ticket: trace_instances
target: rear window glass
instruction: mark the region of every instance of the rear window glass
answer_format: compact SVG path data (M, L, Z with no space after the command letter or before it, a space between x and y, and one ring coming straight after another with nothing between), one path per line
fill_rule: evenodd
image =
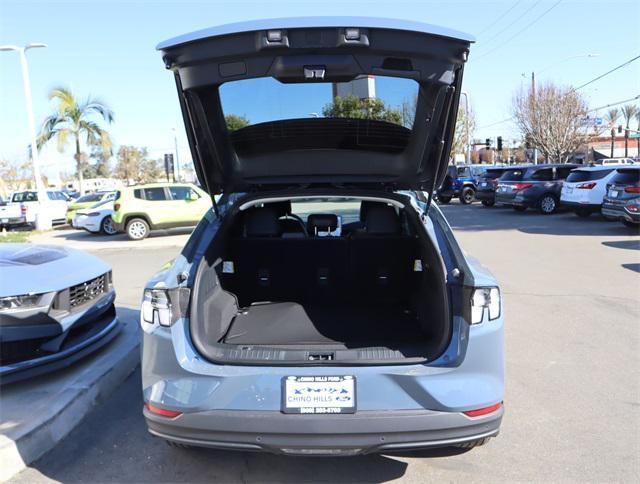
M583 182L597 180L601 179L608 175L613 170L599 170L595 171L583 170L573 170L569 175L566 180L568 182Z
M517 181L522 180L524 172L525 171L521 169L517 169L515 170L507 170L500 178L501 181Z
M144 198L141 189L135 189L134 192L134 197L138 199L142 199Z
M166 196L165 191L163 187L156 187L152 188L144 188L144 198L148 201L159 201L166 200Z
M613 177L612 182L618 184L636 184L640 183L640 169L619 169L617 174Z
M458 167L457 170L458 177L463 178L467 178L471 176L471 172L469 167Z
M18 192L13 195L12 201L15 202L29 202L36 201L38 200L37 193L38 192Z
M102 199L103 194L88 194L90 195L85 195L81 197L76 200L76 203L95 202L96 202Z
M199 198L195 193L190 187L182 186L173 186L169 188L173 200L191 200Z
M500 177L504 172L504 170L488 170L481 174L482 178L491 179L495 179Z
M552 168L539 169L528 169L523 178L524 179L528 180L549 181L553 179L553 172Z

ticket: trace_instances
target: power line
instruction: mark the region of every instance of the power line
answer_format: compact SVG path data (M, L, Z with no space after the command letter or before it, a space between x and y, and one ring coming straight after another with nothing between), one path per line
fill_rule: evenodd
M497 32L495 35L484 41L484 44L490 43L493 40L509 29L521 19L524 17L538 5L543 0L537 0L534 4L527 9L519 16L509 24L503 29Z
M574 92L585 87L590 84L597 81L619 69L631 63L640 58L640 55L637 56L614 68L607 72L581 85L577 87L572 90Z
M499 45L489 51L478 57L474 59L476 61L480 59L505 46L512 40L523 33L534 25L541 19L561 3L564 0L559 0L535 19Z
M513 117L510 117L503 120L479 127L475 129L483 129L491 127L497 125L502 124L509 121L513 120Z
M485 32L490 29L494 26L501 20L505 17L523 1L524 0L518 0L515 4L511 6L508 10L501 15L493 22L488 26L475 35L479 35Z
M640 99L640 95L635 96L635 97L612 103L592 109L588 110L587 113L596 111L614 106L626 103L632 101Z

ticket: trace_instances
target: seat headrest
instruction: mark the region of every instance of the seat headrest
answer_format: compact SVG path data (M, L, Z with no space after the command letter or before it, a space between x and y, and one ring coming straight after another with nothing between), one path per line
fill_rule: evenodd
M275 208L268 206L250 209L244 216L244 235L247 237L280 237L280 226L278 222L278 214Z
M365 226L365 230L367 234L378 235L394 235L400 233L401 229L400 220L395 208L383 203L377 203L374 205L368 206L366 211Z
M337 228L338 224L338 219L337 215L333 214L309 214L307 221L307 228L310 235L313 235L319 232L332 232Z
M360 210L360 221L364 222L366 219L366 214L368 209L373 206L380 205L380 202L378 202L367 200L363 200L361 201Z

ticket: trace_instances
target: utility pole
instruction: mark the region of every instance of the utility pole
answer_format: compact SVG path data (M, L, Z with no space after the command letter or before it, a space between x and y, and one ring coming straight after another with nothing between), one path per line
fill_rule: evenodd
M180 180L180 172L179 157L178 152L177 133L176 128L172 128L172 129L174 136L175 161L175 177L179 182Z
M471 152L470 132L469 125L470 121L469 116L469 96L467 92L463 91L461 93L465 98L465 131L466 145L465 156L466 164L471 164L471 155L470 150Z
M535 76L535 72L532 71L531 78L531 94L533 102L534 124L535 124L536 103L536 99ZM534 145L534 164L538 165L538 151L537 146ZM534 128L535 130L535 125Z

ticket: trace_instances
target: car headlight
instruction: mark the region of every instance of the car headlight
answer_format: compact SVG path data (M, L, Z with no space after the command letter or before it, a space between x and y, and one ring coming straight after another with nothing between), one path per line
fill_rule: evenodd
M29 309L33 308L38 307L42 294L27 294L27 295L0 297L0 311L7 311L25 309Z
M472 294L471 301L471 324L478 324L483 322L485 312L487 312L489 321L497 319L500 315L501 298L499 289L496 287L481 287L475 289Z

